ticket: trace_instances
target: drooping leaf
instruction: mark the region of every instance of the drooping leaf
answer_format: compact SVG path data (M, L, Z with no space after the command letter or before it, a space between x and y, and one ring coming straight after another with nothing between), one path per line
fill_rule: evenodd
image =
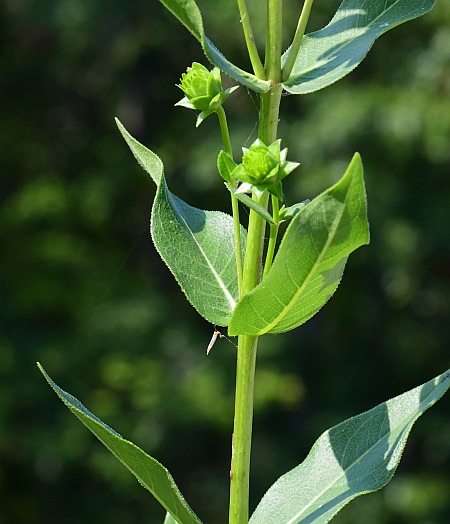
M277 480L264 496L250 519L249 524L327 524L340 509L357 496L375 491L386 485L393 476L398 465L411 428L420 415L440 399L450 386L450 369L447 372L424 384L344 422L323 433L316 442L304 462Z
M205 35L204 37L203 46L205 54L212 63L226 74L241 84L256 92L263 93L269 92L270 84L268 81L260 79L254 75L243 70L230 62Z
M361 63L377 38L389 30L405 22L418 17L430 11L435 4L435 0L375 0L364 2L360 0L344 0L333 18L327 26L319 31L308 34L304 37L290 77L282 84L288 92L295 94L305 94L319 90L337 81L349 73ZM283 64L286 59L289 49L283 56Z
M260 284L239 301L233 313L228 331L230 335L261 335L265 333L278 333L290 330L304 323L316 313L330 298L339 284L348 255L360 246L369 242L366 201L361 160L359 154L355 154L346 172L340 181L301 209L294 217L286 231L270 271Z
M170 192L163 176L163 164L157 156L133 138L118 120L118 127L134 155L140 164L151 176L158 188L152 210L151 223L152 238L157 250L175 277L186 296L197 311L211 323L220 326L227 326L238 297L238 283L234 242L234 227L232 217L224 213L215 211L204 211L190 206ZM241 234L241 242L245 248L246 231L242 227Z
M201 524L201 522L184 499L173 478L165 467L134 444L126 440L118 433L104 423L84 407L80 401L56 385L38 362L38 367L50 385L62 401L69 409L109 450L137 479L141 485L150 491L175 520L166 520L166 522L177 522L181 524Z
M230 62L205 35L201 14L195 0L159 0L195 37L200 42L207 57L211 63L220 69L226 74L241 84L254 91L262 93L267 92L270 88L269 82L260 79L254 75L243 70Z

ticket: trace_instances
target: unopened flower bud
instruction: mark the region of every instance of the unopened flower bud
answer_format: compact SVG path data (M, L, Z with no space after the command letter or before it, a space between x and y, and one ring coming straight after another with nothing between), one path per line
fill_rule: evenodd
M281 184L281 180L294 170L300 164L286 161L287 149L280 150L281 140L277 140L268 147L261 140L257 139L249 149L243 149L243 154L242 163L236 167L232 174L234 178L242 181L245 190L256 191L262 192L266 190L281 200L283 199Z
M187 72L182 74L181 80L181 84L178 85L186 96L176 104L185 107L201 111L197 125L203 121L208 115L216 111L225 101L231 92L238 88L237 86L224 90L222 84L220 71L217 67L210 71L204 66L198 63L194 62L191 67L187 69Z

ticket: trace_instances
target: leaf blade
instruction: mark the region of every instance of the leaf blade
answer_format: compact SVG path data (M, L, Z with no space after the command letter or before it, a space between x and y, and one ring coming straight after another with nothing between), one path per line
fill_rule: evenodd
M443 396L450 386L450 370L437 377L370 410L345 421L322 434L316 442L304 462L278 479L264 496L250 519L249 524L325 524L350 501L358 496L375 491L387 484L394 474L399 462L410 431L416 420L428 409Z
M229 61L205 35L202 17L195 0L159 0L185 27L186 27L201 44L206 57L211 61L211 63L220 69L226 74L241 84L256 92L263 93L268 92L270 88L269 82L243 70Z
M325 88L348 74L360 64L367 54L377 38L389 30L405 22L418 17L430 11L435 4L437 0L387 0L383 2L376 1L363 3L359 0L344 0L328 25L321 30L305 35L289 79L284 82L283 87L291 94L307 94ZM285 63L289 49L282 57Z
M239 301L232 315L229 330L230 335L244 334L253 336L268 333L278 333L294 329L308 320L327 302L339 285L348 255L360 246L368 243L369 237L366 200L361 159L357 153L353 158L346 172L339 182L302 208L293 218L284 236L270 271L261 283Z
M202 42L204 34L203 23L201 13L195 1L193 0L158 0L193 34L193 36L200 42Z
M126 439L95 416L77 399L63 390L51 379L42 366L38 363L38 368L54 391L67 407L108 449L137 479L147 490L151 492L178 524L201 524L201 522L186 502L169 471L156 460L134 444Z
M221 212L200 210L190 206L171 193L163 180L158 190L152 210L151 231L153 241L160 255L175 277L186 296L199 313L212 323L219 326L227 326L237 302L238 292L238 283L234 245L233 218ZM246 234L242 227L241 238L244 247Z
M163 174L164 166L158 156L132 137L118 119L115 119L121 133L138 162L151 177L158 187L152 210L150 227L153 241L158 252L172 273L191 304L205 319L218 326L227 326L238 297L238 282L234 238L234 225L232 216L216 211L204 211L188 205L169 191ZM245 249L246 230L241 227L241 241Z

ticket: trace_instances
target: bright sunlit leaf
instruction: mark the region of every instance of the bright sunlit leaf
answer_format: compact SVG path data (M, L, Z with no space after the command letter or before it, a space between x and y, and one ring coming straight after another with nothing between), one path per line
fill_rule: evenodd
M405 22L418 17L430 11L435 4L435 0L373 0L369 1L353 0L344 0L331 21L326 27L316 32L304 35L299 52L289 79L282 84L288 92L295 94L304 94L313 92L328 86L348 74L361 63L377 38L389 30ZM283 57L283 63L287 58L288 50Z
M251 518L249 524L325 524L350 501L356 497L379 489L386 485L393 476L398 465L410 431L418 417L443 396L450 386L450 370L434 379L357 416L353 417L323 433L316 442L304 462L278 479L264 496Z
M369 233L367 219L367 208L362 165L360 156L356 153L345 174L339 182L299 210L295 215L286 231L270 271L259 285L241 299L233 313L229 329L229 335L261 335L265 333L278 333L291 330L307 321L327 302L339 285L348 255L357 248L369 242Z

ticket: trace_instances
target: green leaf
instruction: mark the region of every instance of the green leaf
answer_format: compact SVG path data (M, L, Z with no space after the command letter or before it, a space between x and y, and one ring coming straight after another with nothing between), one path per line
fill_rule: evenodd
M280 220L283 221L292 219L298 212L308 204L310 203L310 199L307 199L301 202L300 202L288 207L283 207L280 211Z
M230 62L205 35L202 18L199 8L194 0L159 0L187 29L188 29L201 44L205 54L212 63L236 81L254 91L264 93L269 91L270 85L268 81L260 79L254 75L243 70Z
M203 41L203 48L206 55L213 65L214 65L220 69L226 74L241 84L256 92L263 93L268 92L271 86L268 81L260 79L254 75L243 70L230 62L205 35Z
M149 174L158 187L163 176L164 167L160 158L130 135L118 118L114 119L122 135L134 156L143 169Z
M339 284L348 255L360 246L369 242L369 236L365 192L361 159L359 155L355 154L345 174L339 182L305 206L295 215L286 231L270 271L260 284L240 300L233 313L228 331L230 335L261 335L265 333L277 333L291 330L307 321L329 300Z
M230 192L235 195L238 200L239 200L248 207L253 210L257 213L269 223L271 224L275 224L272 217L268 211L262 206L256 202L250 197L247 194L240 192L230 184L226 183L225 185Z
M186 296L195 309L210 322L218 326L227 326L238 297L238 283L234 239L234 228L232 216L216 211L204 211L190 206L169 191L163 175L163 164L157 156L133 138L117 119L118 127L138 162L150 175L158 187L152 211L151 222L152 239L160 255L175 277ZM241 229L241 241L245 249L246 230Z
M193 0L159 0L194 36L200 43L202 42L204 35L203 23L201 13L195 1Z
M167 513L163 524L180 524L168 513Z
M305 94L319 90L337 81L349 73L361 63L377 38L384 33L402 23L420 16L430 11L435 4L435 0L391 0L362 2L361 0L344 0L333 18L327 26L321 30L309 34L304 37L290 77L282 84L288 92L295 94ZM289 50L283 56L283 64L287 57Z
M166 522L177 522L181 524L201 524L201 522L186 502L175 483L173 478L165 467L134 444L128 441L86 409L80 401L57 386L51 379L39 363L38 367L50 385L68 408L111 452L137 479L141 485L151 492L160 503L172 516L172 521L166 519Z
M327 524L339 510L357 496L375 491L387 484L394 474L399 462L411 428L420 415L440 399L450 386L450 370L445 373L424 384L344 422L323 433L316 442L304 462L277 480L265 495L251 517L249 524Z
M163 180L159 187L152 210L151 229L153 241L160 255L172 272L188 299L201 315L213 324L223 326L228 325L238 297L238 286L232 217L220 212L198 210L188 205L171 193ZM242 228L241 235L244 249L245 232Z
M231 175L237 165L231 157L223 151L220 151L217 163L220 176L227 182L231 183L233 179Z

